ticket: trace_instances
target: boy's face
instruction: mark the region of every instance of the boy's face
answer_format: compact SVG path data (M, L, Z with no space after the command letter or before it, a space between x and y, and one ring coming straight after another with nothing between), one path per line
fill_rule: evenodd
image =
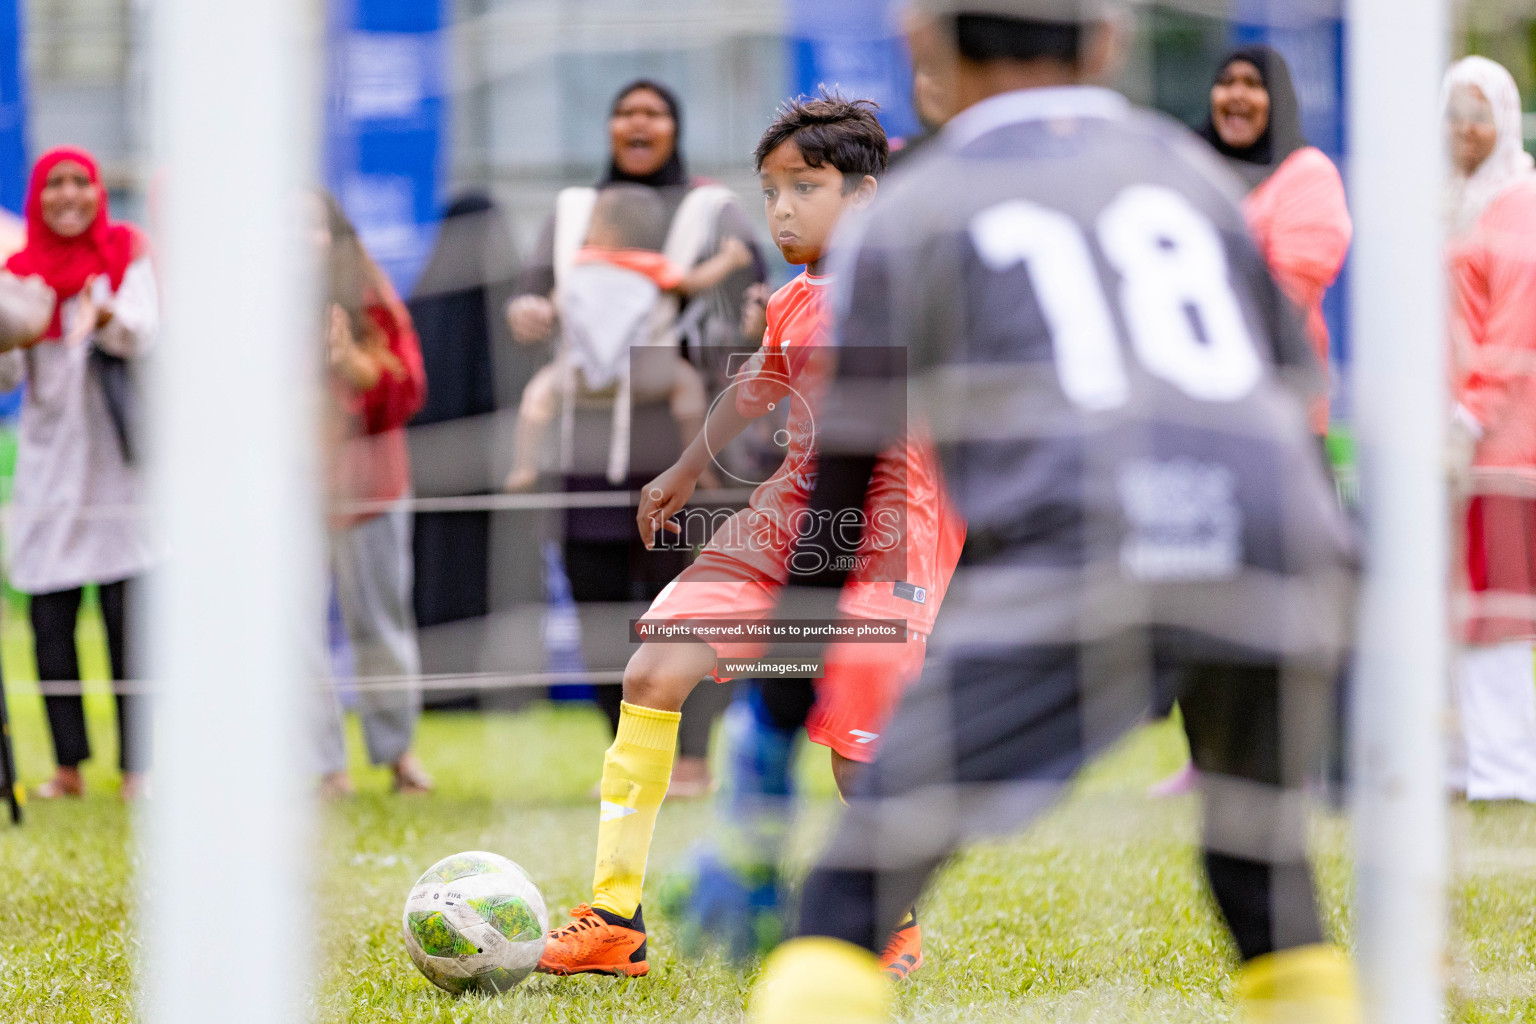
M798 265L818 263L839 219L845 211L865 206L873 199L877 185L873 177L865 176L856 189L844 192L844 174L829 163L813 168L806 163L796 142L790 139L779 145L764 160L759 174L768 224L775 241L787 262Z

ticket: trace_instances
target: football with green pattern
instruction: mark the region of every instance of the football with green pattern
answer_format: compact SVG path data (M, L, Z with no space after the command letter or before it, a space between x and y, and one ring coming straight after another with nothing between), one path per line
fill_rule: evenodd
M431 867L420 877L407 898L402 921L405 945L411 958L424 975L438 987L455 994L471 991L498 993L512 989L534 969L544 949L549 916L540 891L518 864L497 854L473 851L451 855Z

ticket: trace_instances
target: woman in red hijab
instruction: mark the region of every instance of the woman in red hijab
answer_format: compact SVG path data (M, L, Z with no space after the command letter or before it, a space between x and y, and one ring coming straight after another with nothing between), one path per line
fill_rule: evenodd
M158 292L144 237L136 228L110 220L107 195L93 157L82 150L65 148L48 151L33 168L26 206L26 245L7 260L0 278L0 297L29 294L43 301L31 317L0 314L0 389L25 384L7 551L10 583L29 596L39 679L68 682L80 678L73 641L84 586L97 584L114 679L124 679L130 666L127 622L134 581L148 569L153 558L140 515L140 473L133 460L134 422L128 366L152 346L159 327ZM80 696L45 697L58 770L38 791L39 797L80 796L84 789L79 765L91 755ZM137 734L136 697L118 695L119 755L125 800L142 794L147 742Z

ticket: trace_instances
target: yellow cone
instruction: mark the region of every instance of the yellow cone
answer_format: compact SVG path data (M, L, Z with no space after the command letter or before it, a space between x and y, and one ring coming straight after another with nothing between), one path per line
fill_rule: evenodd
M1239 997L1244 1013L1243 1024L1364 1024L1354 968L1341 951L1332 946L1315 945L1280 952L1255 959L1243 968L1239 978Z
M890 1013L891 985L880 969L878 958L871 952L839 940L817 937L794 940L780 947L768 958L749 999L748 1024L884 1024Z

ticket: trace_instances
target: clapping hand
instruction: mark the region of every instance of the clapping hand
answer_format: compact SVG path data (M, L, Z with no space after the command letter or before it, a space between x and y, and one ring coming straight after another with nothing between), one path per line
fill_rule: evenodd
M52 319L57 301L56 295L40 276L34 275L22 278L0 271L0 351L35 343L47 329Z

